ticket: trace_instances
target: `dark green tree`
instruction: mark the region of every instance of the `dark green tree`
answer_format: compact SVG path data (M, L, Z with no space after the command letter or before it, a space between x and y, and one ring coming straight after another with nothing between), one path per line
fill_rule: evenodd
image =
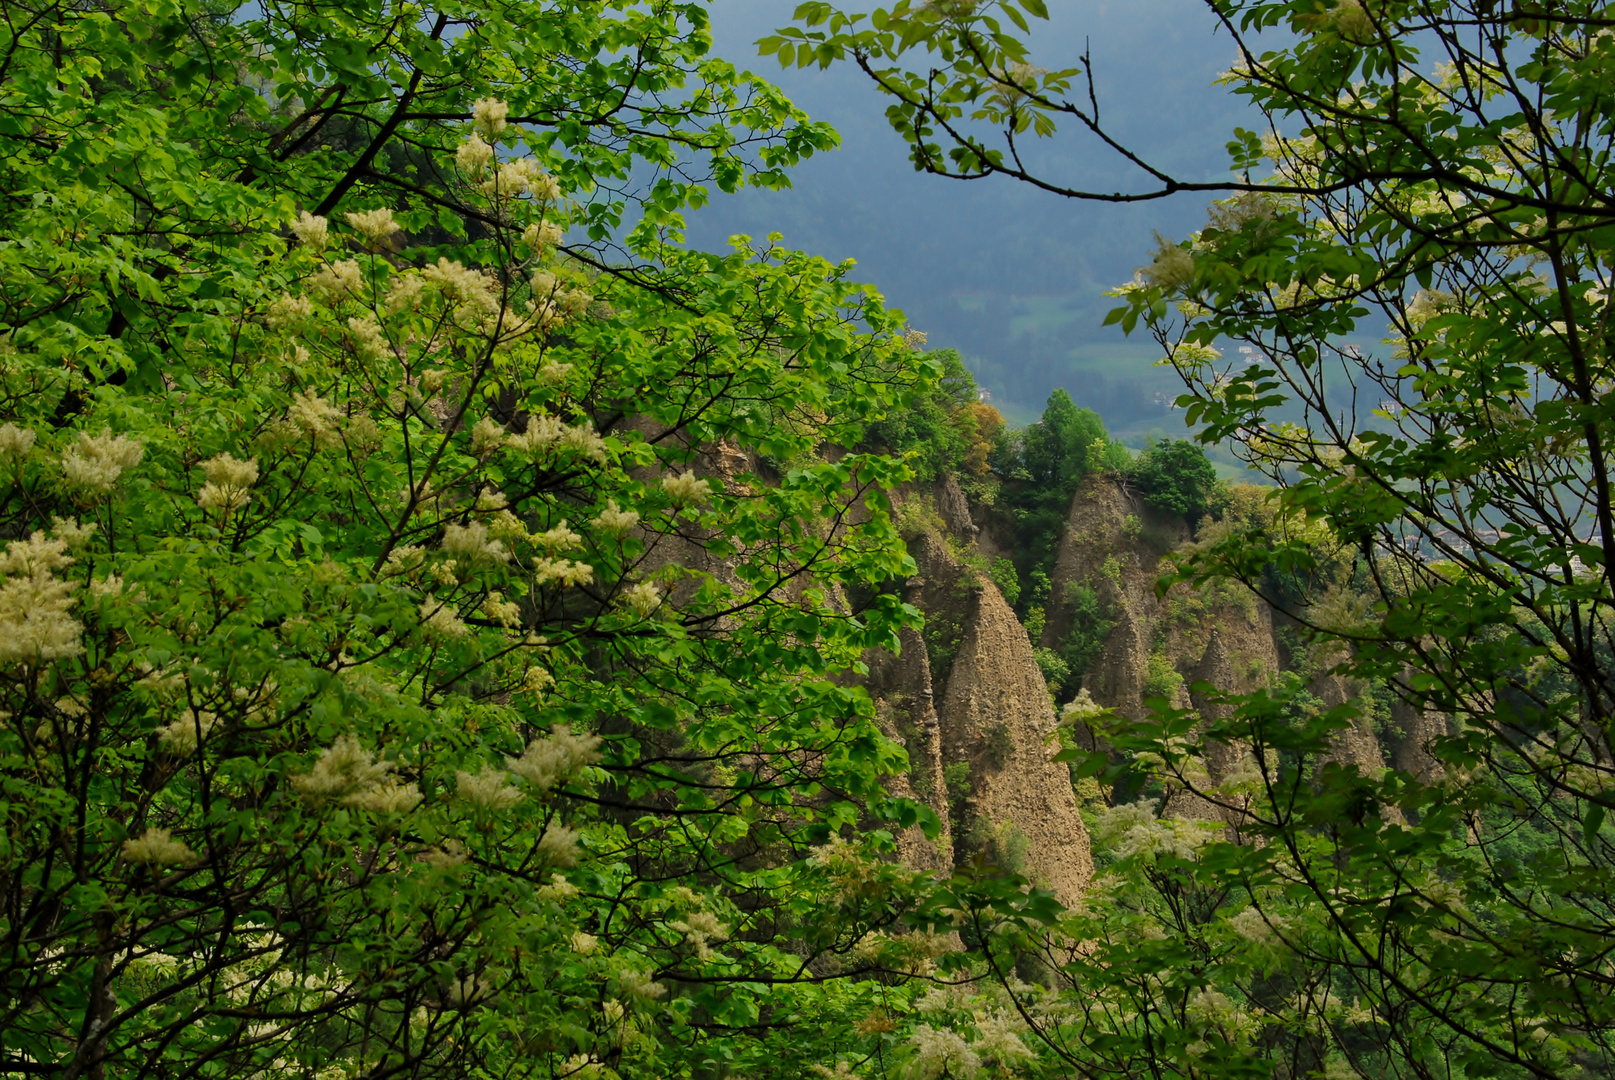
M1033 494L1054 503L1067 501L1085 475L1100 463L1090 461L1095 441L1103 448L1109 441L1101 418L1091 409L1077 407L1066 390L1057 388L1050 395L1040 420L1026 429L1023 438L1022 461L1033 488Z
M944 474L970 470L974 449L982 439L975 408L978 398L975 382L956 349L940 349L924 354L922 363L930 378L910 392L867 430L870 445L909 456L919 480L934 480Z
M1200 446L1187 440L1173 439L1153 443L1133 462L1126 474L1128 482L1142 493L1147 505L1185 517L1194 527L1210 509L1217 482L1215 469Z

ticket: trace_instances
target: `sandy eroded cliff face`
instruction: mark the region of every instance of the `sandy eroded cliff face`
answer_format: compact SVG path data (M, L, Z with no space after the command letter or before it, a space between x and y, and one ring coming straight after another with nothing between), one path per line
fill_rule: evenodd
M1247 588L1231 583L1157 591L1165 557L1194 541L1186 521L1150 507L1113 476L1088 476L1071 503L1052 568L1040 633L1035 643L986 571L991 559L1012 554L1007 536L978 525L968 500L952 479L895 493L918 574L905 586L905 598L926 614L925 631L904 635L902 654L873 657L869 683L889 732L904 741L911 756L911 772L894 787L927 803L945 823L943 836L928 841L916 828L898 842L910 864L941 870L981 855L1024 874L1069 902L1079 896L1093 874L1093 855L1083 817L1124 792L1076 791L1066 766L1055 763L1057 712L1033 647L1061 652L1075 633L1091 633L1096 650L1080 681L1094 702L1127 717L1144 717L1147 699L1159 696L1215 722L1226 707L1196 683L1238 695L1270 685L1280 672L1299 669L1321 708L1363 697L1366 689L1330 672L1328 656L1307 655L1283 617ZM1391 704L1376 721L1366 714L1335 736L1331 759L1369 772L1391 765L1427 776L1434 767L1424 745L1444 729L1444 719ZM1180 791L1167 802L1169 816L1236 821L1236 813ZM1214 781L1226 776L1246 753L1242 746L1212 745L1206 750L1205 767Z
M975 529L958 486L946 482L935 489L899 493L939 511L908 539L919 572L907 585L905 598L927 614L926 633L904 636L902 655L873 658L869 684L881 713L908 748L912 765L905 785L944 819L946 832L934 842L900 837L900 851L915 866L951 867L980 855L1025 875L1069 904L1078 898L1094 872L1089 839L1066 765L1048 760L1057 749L1055 710L1028 637L1015 613L986 575L969 565Z

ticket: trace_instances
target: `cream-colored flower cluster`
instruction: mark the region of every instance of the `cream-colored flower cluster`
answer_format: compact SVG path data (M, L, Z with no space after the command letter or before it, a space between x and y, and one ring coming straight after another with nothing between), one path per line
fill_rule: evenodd
M1112 711L1094 701L1088 689L1085 687L1080 689L1076 697L1061 709L1061 722L1087 724L1108 714Z
M345 215L347 220L363 240L367 246L375 248L387 242L396 233L402 230L394 218L392 210L387 208L380 208L367 211L349 212Z
M538 251L558 245L563 237L563 232L560 226L548 221L541 221L527 226L522 235L523 241L531 248ZM533 284L535 292L546 291L544 284L553 285L554 279L551 274L544 277L535 277Z
M36 442L36 433L32 430L7 423L0 426L0 469L13 472L21 466Z
M530 194L546 202L557 200L561 194L558 181L544 171L534 158L522 158L501 163L482 184L482 190L489 196L510 198Z
M344 414L339 408L321 396L308 391L294 392L288 408L286 420L294 434L312 439L318 446L329 446L338 441L338 425L344 420Z
M123 843L121 851L124 861L134 864L162 867L181 866L195 862L198 857L186 844L172 838L171 830L163 828L151 828L137 838L127 840Z
M592 583L594 579L594 568L590 564L562 558L539 558L534 560L531 571L534 584L540 586L558 583L567 587L576 587Z
M576 862L581 834L553 819L546 826L537 846L537 853L543 862L551 866L570 867Z
M527 668L523 674L521 689L523 693L535 696L540 696L555 685L554 676L544 668L536 665Z
M1222 823L1159 818L1156 814L1157 800L1141 799L1131 804L1119 804L1102 812L1095 828L1095 839L1123 858L1142 856L1149 860L1161 855L1169 855L1186 860L1194 858L1200 849L1222 835Z
M378 362L392 355L392 350L382 328L372 315L350 317L347 321L348 335L355 354L360 360L370 363Z
M680 505L699 505L712 493L708 480L698 477L692 470L685 473L664 477L661 482L663 490L674 503Z
M581 769L597 760L602 739L592 734L573 734L567 725L558 725L545 737L531 741L521 757L506 759L509 770L526 780L540 792L545 792L577 774Z
M429 638L441 641L454 640L467 637L472 629L459 616L453 604L439 600L429 594L419 607L422 632Z
M507 774L501 770L490 767L475 773L457 771L457 797L466 802L479 811L491 813L506 811L523 800L523 794L509 783Z
M198 495L198 503L203 509L228 514L243 507L250 501L252 488L258 480L259 470L256 459L238 460L228 453L223 453L202 464L206 480Z
M482 611L483 616L509 629L515 629L521 625L522 617L521 607L517 603L506 600L501 592L491 591L483 602Z
M1157 247L1150 264L1140 271L1143 278L1151 285L1169 294L1179 292L1192 282L1195 271L1194 259L1189 251L1157 233L1155 238Z
M1288 921L1272 914L1267 914L1252 906L1245 908L1226 920L1228 927L1241 937L1254 944L1269 948L1281 948L1285 945L1282 936L1289 928Z
M219 721L214 713L206 711L200 712L187 708L171 722L157 729L159 745L169 752L179 756L188 756L196 751Z
M446 526L441 550L455 560L473 568L478 568L498 565L508 561L512 554L505 544L490 538L487 526L481 522L473 521L465 525L450 524Z
M305 295L284 295L271 303L266 313L266 322L270 329L283 332L297 332L304 328L314 317L314 308L311 300Z
M291 787L311 803L318 805L332 803L382 814L404 813L413 809L421 802L421 794L414 784L402 784L391 777L396 767L393 762L379 761L352 736L342 736L320 755L311 771L291 778Z
M649 618L662 604L662 594L655 584L648 582L640 582L622 592L622 601L626 607L633 611L641 618Z
M493 158L495 153L494 147L483 139L478 133L473 133L456 150L456 163L464 171L472 175L480 175Z
M1366 45L1377 39L1379 33L1377 25L1360 0L1338 0L1328 17L1327 24L1342 40L1359 45Z
M63 450L61 460L64 477L69 486L92 495L102 495L113 491L123 473L135 467L143 457L143 447L138 441L105 429L99 435L79 434L77 441Z
M563 519L558 525L544 532L535 534L531 538L533 543L546 551L557 552L575 549L583 545L583 537L569 527L567 521Z
M471 431L471 445L473 452L484 457L505 445L508 433L504 425L488 417L483 417L474 424Z
M494 139L506 130L509 110L507 102L492 98L480 98L473 103L473 125L478 132Z
M729 938L730 929L711 912L703 910L694 910L685 914L682 918L668 922L668 928L683 935L684 943L692 949L696 959L704 961L712 958L716 951L712 947L713 942L721 943Z
M497 313L501 307L497 298L498 283L484 272L469 268L460 262L440 257L436 262L420 271L423 281L439 290L447 299L459 305L469 313L487 315Z
M0 558L0 664L41 663L78 655L83 650L80 641L83 626L70 615L76 583L64 581L54 575L75 561L68 555L69 543L61 537L53 538L37 530L29 539L9 542L5 555Z
M628 532L639 524L640 516L636 511L619 509L615 500L608 500L606 508L590 522L601 531L616 534L622 534Z
M1185 1011L1187 1021L1205 1034L1216 1033L1229 1043L1241 1043L1253 1036L1261 1024L1255 1016L1237 1006L1222 992L1209 988L1202 988L1189 998Z
M540 271L532 275L530 282L532 291L531 309L537 322L546 327L568 318L573 318L585 312L593 301L593 295L584 287L566 287L558 276L548 271ZM560 233L556 230L554 242L558 242ZM535 231L531 227L527 232L531 236Z
M301 244L317 252L324 249L329 240L328 222L325 217L314 215L305 210L290 224L290 228Z
M362 270L356 261L349 259L323 265L309 278L309 285L319 297L328 303L339 303L350 298L362 300L368 296L369 289Z
M569 452L594 461L604 461L607 455L607 445L588 421L575 425L568 425L555 416L540 415L529 418L525 431L506 437L506 446L515 452L535 459L551 452Z
M929 1024L920 1024L908 1042L913 1054L906 1074L918 1080L935 1080L942 1077L952 1077L967 1080L978 1075L982 1066L981 1058L970 1046L963 1036L950 1028L936 1028Z

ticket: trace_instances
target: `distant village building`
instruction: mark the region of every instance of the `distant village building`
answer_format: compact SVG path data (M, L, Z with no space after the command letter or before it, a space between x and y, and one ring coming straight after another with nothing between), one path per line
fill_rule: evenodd
M977 387L978 402L986 404L991 402L993 399L991 392L983 387Z

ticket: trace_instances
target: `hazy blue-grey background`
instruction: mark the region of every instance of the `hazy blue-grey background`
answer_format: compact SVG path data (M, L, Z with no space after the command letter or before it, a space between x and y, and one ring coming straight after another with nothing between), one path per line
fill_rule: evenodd
M1075 202L1005 180L958 182L915 173L904 144L884 119L886 101L850 63L823 71L782 71L774 59L758 57L754 41L789 23L796 0L712 0L715 52L780 84L800 107L841 131L843 148L799 167L789 192L744 191L690 217L690 242L721 249L730 234L782 232L786 243L834 259L856 258L861 279L873 282L936 346L960 349L997 406L1016 423L1035 418L1052 388L1063 387L1132 443L1152 432L1180 434L1181 418L1166 404L1180 391L1174 376L1152 366L1158 352L1148 342L1099 325L1113 301L1101 295L1148 261L1153 229L1177 239L1203 222L1206 196L1192 195L1128 207ZM1199 0L1049 0L1052 20L1034 26L1035 62L1047 68L1074 66L1088 39L1105 123L1155 163L1190 179L1227 176L1226 142L1247 111L1213 81L1235 58L1231 40L1217 31ZM1062 182L1107 190L1143 190L1147 182L1091 138L1070 130L1036 147L1038 167Z

